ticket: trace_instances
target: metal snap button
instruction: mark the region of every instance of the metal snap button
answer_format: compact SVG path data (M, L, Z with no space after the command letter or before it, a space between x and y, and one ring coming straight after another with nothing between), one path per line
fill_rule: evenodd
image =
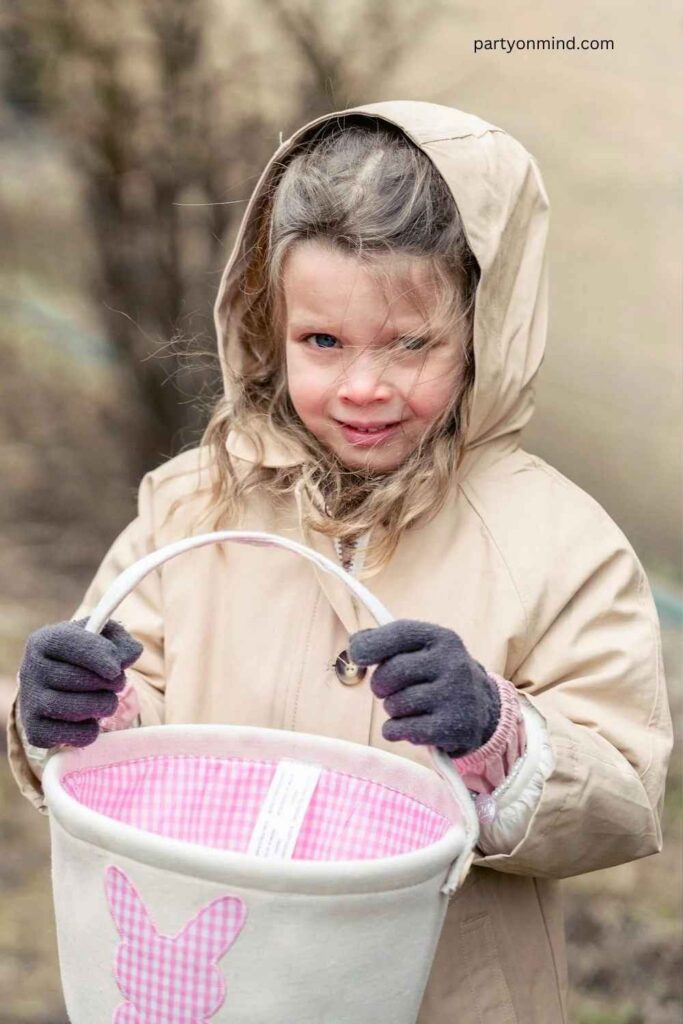
M363 666L359 666L350 659L347 651L343 650L338 656L335 662L335 672L339 680L343 685L350 686L356 685L362 681L367 673L367 667Z

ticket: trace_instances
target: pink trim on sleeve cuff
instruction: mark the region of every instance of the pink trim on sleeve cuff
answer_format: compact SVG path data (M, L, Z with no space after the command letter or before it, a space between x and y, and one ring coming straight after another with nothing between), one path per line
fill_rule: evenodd
M526 731L519 698L515 686L500 676L489 674L490 678L497 684L501 703L501 714L495 731L485 744L470 753L452 760L469 790L478 794L491 794L503 782L515 763L524 754L526 747Z
M120 693L117 708L111 716L100 720L100 729L105 732L116 731L130 727L140 712L140 705L136 690L131 682L127 681L126 685Z

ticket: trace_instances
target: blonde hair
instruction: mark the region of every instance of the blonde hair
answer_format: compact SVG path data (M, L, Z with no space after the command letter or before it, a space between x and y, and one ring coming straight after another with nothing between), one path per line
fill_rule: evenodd
M283 500L301 482L312 500L305 522L309 528L343 540L351 540L373 528L373 543L367 548L363 579L376 574L394 553L403 529L430 520L444 504L460 458L469 397L474 379L472 324L479 268L466 240L460 216L448 186L427 156L396 127L359 115L330 120L304 138L287 160L277 164L238 275L230 325L242 352L240 369L229 368L230 395L217 402L201 443L210 447L213 477L210 505L218 510L217 521L233 523L244 507L247 494L263 487L273 500ZM444 337L460 337L463 347L461 383L452 403L424 433L414 451L392 472L379 475L348 468L301 422L288 394L284 353L282 272L285 258L295 244L314 238L358 258L382 282L396 281L397 273L411 291L411 271L419 263L428 269L438 299L428 318L427 347ZM304 451L304 462L291 467L265 467L259 433L264 425L277 438ZM229 430L236 429L252 441L258 460L245 471L236 467L225 445Z

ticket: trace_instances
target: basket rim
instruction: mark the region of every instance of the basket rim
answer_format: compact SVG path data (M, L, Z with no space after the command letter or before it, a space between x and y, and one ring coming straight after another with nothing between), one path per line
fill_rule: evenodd
M452 818L458 803L435 771L387 751L336 738L249 726L192 724L152 726L104 734L91 747L62 749L48 760L42 780L50 818L71 836L101 849L171 871L241 887L305 895L340 894L405 888L447 873L467 842L464 825ZM65 790L60 780L70 772L127 761L139 756L188 755L217 756L212 748L227 742L250 747L249 756L258 761L286 756L317 761L330 770L345 770L338 765L353 757L373 769L370 775L355 769L353 774L386 786L394 775L412 782L405 794L450 819L451 826L442 838L418 850L379 858L325 861L292 860L276 861L162 836L119 821L82 804ZM421 789L442 794L441 809L416 793ZM242 756L239 751L222 749L225 757ZM442 812L450 803L451 815Z

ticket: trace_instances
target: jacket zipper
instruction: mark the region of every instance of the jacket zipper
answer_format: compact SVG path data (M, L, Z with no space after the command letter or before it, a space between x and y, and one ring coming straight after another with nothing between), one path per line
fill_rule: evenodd
M365 551L370 535L370 530L349 544L350 552L344 557L341 541L337 538L334 538L334 546L341 565L348 573L356 578L362 567L364 559Z

